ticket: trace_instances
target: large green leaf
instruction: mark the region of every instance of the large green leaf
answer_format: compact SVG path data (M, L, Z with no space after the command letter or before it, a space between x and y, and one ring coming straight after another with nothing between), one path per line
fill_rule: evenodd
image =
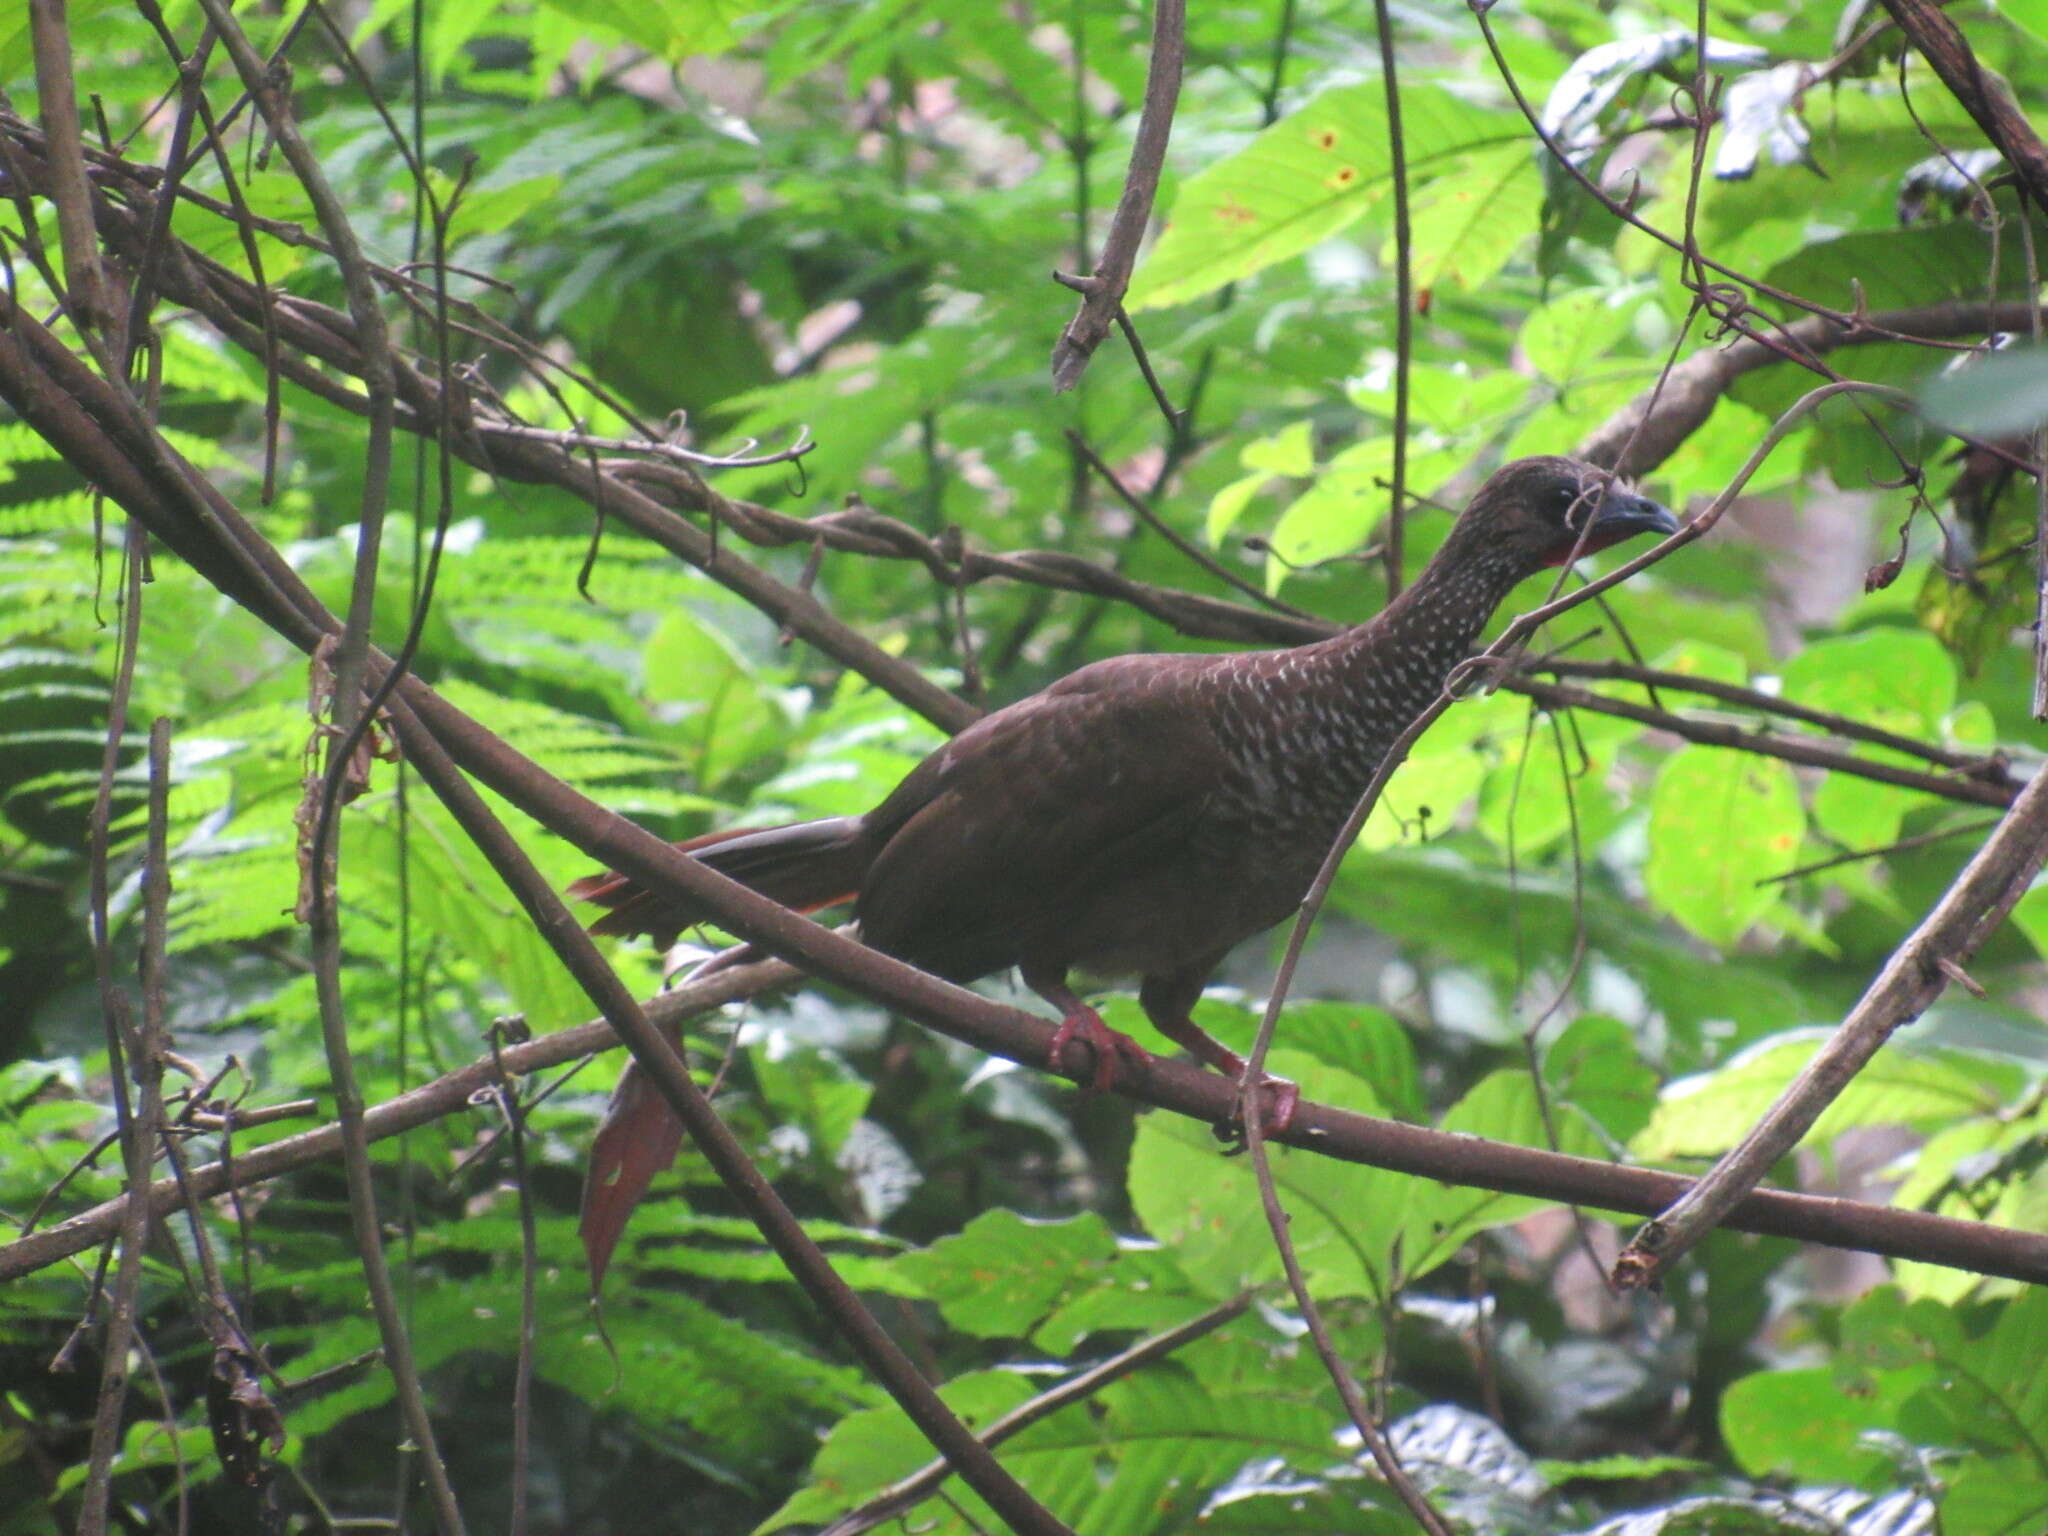
M1185 302L1306 250L1358 220L1392 185L1383 90L1374 83L1337 87L1266 129L1242 149L1208 166L1184 183L1170 210L1165 231L1135 275L1130 301L1134 310ZM1524 144L1525 134L1513 117L1476 106L1438 86L1409 85L1403 91L1403 123L1410 173L1419 179L1455 170L1466 150Z
M1659 773L1651 804L1650 855L1644 872L1652 899L1692 931L1716 946L1730 948L1778 900L1773 889L1761 882L1793 865L1806 823L1791 770L1782 762L1704 747L1689 747L1672 757Z
M1818 1145L1858 1125L1892 1125L1929 1130L1961 1118L1994 1112L2010 1100L2021 1081L2018 1068L2004 1061L1950 1050L1915 1049L1896 1041L1860 1071L1817 1120L1809 1135ZM1633 1147L1638 1155L1653 1159L1716 1155L1734 1144L1797 1076L1826 1035L1823 1031L1801 1031L1759 1043L1716 1071L1672 1084Z

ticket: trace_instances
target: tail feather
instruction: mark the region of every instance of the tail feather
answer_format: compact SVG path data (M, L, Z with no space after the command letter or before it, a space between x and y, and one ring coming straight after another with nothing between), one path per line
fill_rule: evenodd
M800 911L812 911L844 901L857 893L871 855L862 838L859 818L836 817L766 828L719 831L675 844L710 867L778 903ZM707 911L678 890L650 890L624 875L608 871L581 878L569 886L568 894L610 909L589 926L593 934L626 936L649 934L666 947L679 931L711 917Z

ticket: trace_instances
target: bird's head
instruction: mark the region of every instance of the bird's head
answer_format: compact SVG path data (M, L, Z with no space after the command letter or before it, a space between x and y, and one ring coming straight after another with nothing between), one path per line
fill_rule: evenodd
M1478 489L1452 535L1471 555L1483 552L1488 564L1503 562L1523 576L1607 548L1641 533L1672 534L1681 526L1669 509L1629 491L1593 465L1561 456L1536 456L1512 461L1498 470Z

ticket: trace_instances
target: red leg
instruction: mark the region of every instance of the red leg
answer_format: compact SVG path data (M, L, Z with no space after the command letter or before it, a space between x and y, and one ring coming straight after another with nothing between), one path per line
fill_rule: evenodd
M1261 1083L1251 1084L1245 1080L1245 1062L1193 1021L1190 1012L1221 955L1186 970L1143 978L1139 1000L1154 1027L1239 1084L1240 1098L1239 1115L1242 1119L1246 1100L1261 1092L1271 1091L1270 1110L1261 1117L1261 1128L1267 1136L1281 1134L1290 1126L1299 1101L1300 1088L1291 1081L1263 1074Z
M1062 1012L1062 1020L1049 1046L1049 1061L1056 1070L1061 1066L1065 1047L1076 1038L1085 1039L1094 1052L1094 1067L1086 1090L1093 1092L1108 1091L1115 1086L1118 1058L1142 1071L1150 1059L1142 1047L1129 1036L1109 1028L1095 1011L1067 987L1064 970L1024 967L1021 972L1026 985Z

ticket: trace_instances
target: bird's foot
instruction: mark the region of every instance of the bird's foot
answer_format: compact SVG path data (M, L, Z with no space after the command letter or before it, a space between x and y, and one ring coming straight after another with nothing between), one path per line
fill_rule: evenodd
M1258 1105L1258 1124L1263 1140L1284 1134L1291 1126L1300 1101L1300 1086L1289 1079L1263 1074L1255 1081L1249 1080L1241 1070L1231 1119L1214 1127L1219 1138L1232 1143L1231 1156L1245 1148L1247 1126L1254 1102Z
M1148 1053L1131 1037L1108 1027L1093 1008L1082 1005L1068 1011L1061 1021L1049 1047L1050 1064L1060 1071L1066 1046L1075 1039L1084 1039L1093 1051L1094 1063L1089 1079L1083 1086L1089 1093L1110 1091L1115 1086L1118 1058L1142 1071L1150 1059Z

